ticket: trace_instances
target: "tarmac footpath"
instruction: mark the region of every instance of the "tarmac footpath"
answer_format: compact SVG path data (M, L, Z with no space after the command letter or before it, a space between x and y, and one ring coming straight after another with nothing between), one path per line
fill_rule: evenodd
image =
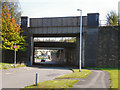
M95 89L100 90L110 90L110 77L109 73L101 70L91 70L92 72L93 73L89 75L85 78L81 78L79 79L80 81L73 85L73 88L71 88L73 90L74 87L75 90L88 90L88 88L91 90L97 90Z

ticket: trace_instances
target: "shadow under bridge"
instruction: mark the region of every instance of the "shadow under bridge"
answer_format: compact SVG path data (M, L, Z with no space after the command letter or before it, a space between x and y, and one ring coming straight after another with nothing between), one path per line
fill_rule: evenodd
M47 42L35 41L34 44L34 57L33 64L42 65L47 65L54 66L52 65L56 66L61 65L59 66L68 65L74 64L73 63L76 59L76 43L74 42L75 43L65 42ZM38 51L36 52L41 52L40 55L37 56L41 56L43 53L46 54L49 52L50 52L50 58L45 61L46 62L41 62L42 59L38 58L40 59L36 59L36 54L35 56L36 50Z

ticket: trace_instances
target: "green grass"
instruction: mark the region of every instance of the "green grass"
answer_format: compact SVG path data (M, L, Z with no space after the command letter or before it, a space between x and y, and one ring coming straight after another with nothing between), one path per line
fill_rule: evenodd
M91 70L83 69L82 69L80 73L78 69L73 69L74 72L63 76L57 77L57 79L63 79L76 78L85 78L90 74L93 72Z
M0 69L5 69L14 68L14 64L10 63L0 63ZM26 65L22 64L16 64L15 68L20 67L26 67Z
M36 57L36 59L43 59L43 57Z
M118 86L118 75L120 75L120 69L116 68L90 68L92 69L103 70L109 72L110 76L111 83L110 87L112 88L119 88L119 90L120 90L120 84L119 87Z
M32 85L25 87L26 88L64 88L73 87L73 84L77 83L79 80L71 80L65 79L63 80L50 80L38 83L38 86Z
M110 84L111 88L118 88L118 70L104 70L110 73L111 85Z

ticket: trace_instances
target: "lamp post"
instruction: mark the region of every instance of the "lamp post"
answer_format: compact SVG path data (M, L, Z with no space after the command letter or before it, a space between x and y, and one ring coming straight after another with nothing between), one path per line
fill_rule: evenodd
M118 3L118 23L120 27L120 0Z
M79 63L79 72L81 72L81 64L82 54L81 56L82 52L81 51L82 47L81 49L82 45L82 10L81 9L77 9L77 11L80 11L80 50Z
M16 42L14 46L15 51L14 62L14 67L15 69L16 61L16 47L17 49Z

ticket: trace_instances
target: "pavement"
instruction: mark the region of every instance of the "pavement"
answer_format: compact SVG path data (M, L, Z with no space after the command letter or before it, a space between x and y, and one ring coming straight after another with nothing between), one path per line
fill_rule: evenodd
M23 67L19 68L15 68L15 69L13 68L5 70L2 70L2 88L25 88L23 87L35 84L35 77L37 72L39 76L38 75L39 79L38 77L38 82L42 82L48 80L52 80L59 76L64 75L70 73L72 73L72 71L67 68L63 67L64 68L58 67L48 67L44 68L40 67Z

